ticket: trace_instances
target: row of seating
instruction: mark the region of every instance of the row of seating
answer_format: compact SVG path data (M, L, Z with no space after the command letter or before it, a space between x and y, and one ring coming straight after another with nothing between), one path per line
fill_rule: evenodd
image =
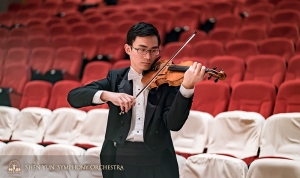
M298 145L300 128L299 127L299 112L275 114L267 118L255 112L237 111L230 111L221 113L214 117L208 113L191 110L187 121L181 130L177 132L170 132L173 140L176 153L186 158L190 165L183 169L196 177L202 174L198 160L205 159L212 159L214 163L226 160L230 162L239 162L243 168L248 169L247 165L251 167L257 158L280 158L300 161ZM5 132L2 132L1 141L12 135L9 145L17 144L16 140L24 142L37 143L45 145L51 144L54 148L58 144L67 144L70 149L71 145L87 149L94 147L100 148L103 142L108 113L108 109L93 109L86 113L77 109L69 108L60 108L53 111L41 108L25 108L21 111L17 109L9 107L0 107L1 114L5 128ZM230 174L236 174L237 167L235 167ZM44 135L43 143L42 141L42 135ZM246 176L247 170L243 176ZM215 166L219 167L219 163ZM257 151L260 147L260 152ZM75 123L71 125L68 123ZM274 139L280 137L281 139ZM211 163L208 163L211 167Z
M76 177L81 178L89 177L94 178L103 178L101 170L114 170L121 171L125 168L121 165L110 165L111 167L105 165L101 165L99 154L101 150L101 147L96 147L85 150L75 146L59 144L55 144L44 147L30 143L20 142L12 142L7 144L0 142L0 154L1 175L6 176L16 175L14 177L36 176L45 177L62 176L66 178ZM270 178L277 176L288 178L298 178L300 173L299 168L299 161L274 158L267 158L255 160L248 169L247 165L243 161L222 155L210 154L198 154L187 159L179 155L176 155L180 177L181 178L217 177L221 177L225 174L231 177L246 178L255 178L259 177ZM24 155L20 155L21 150L25 154L32 155L25 158ZM21 165L25 165L26 170L22 169Z
M102 39L98 39L93 35L82 35L74 39L67 35L62 35L52 38L52 40L45 36L39 36L33 37L27 40L22 37L12 37L7 40L4 47L1 51L0 58L0 66L3 66L12 62L17 62L11 58L19 58L15 59L25 65L31 58L36 53L47 54L46 56L50 57L54 55L59 51L66 51L67 49L78 50L81 55L80 57L90 61L94 59L106 59L113 63L126 57L124 52L125 36L116 34L114 35L108 35ZM200 58L207 61L216 56L231 55L239 57L246 61L250 57L262 54L276 55L282 57L285 61L289 62L294 55L300 54L300 42L295 49L295 44L290 40L282 38L272 38L261 40L258 44L248 40L236 40L230 41L223 45L220 41L214 40L198 40L202 37L200 32L190 43L186 45L183 49L177 56L177 58L190 57ZM191 34L192 33L184 33L178 42L172 42L167 44L161 48L161 56L165 58L171 57L181 47Z
M258 77L262 77L266 79L257 79L260 80L268 81L278 87L283 81L285 81L299 78L299 73L297 69L300 59L299 55L295 55L287 62L281 56L273 55L257 54L255 50L248 49L248 54L247 51L243 51L241 45L244 44L245 50L247 50L246 42L240 41L235 43L231 43L227 46L226 53L231 55L223 55L224 53L219 43L213 41L198 42L193 45L187 44L183 50L174 59L175 64L179 63L182 61L194 61L199 62L210 68L217 66L224 69L228 76L228 78L224 81L232 85L238 81L253 79ZM82 67L82 52L80 48L68 46L70 47L62 47L56 50L48 47L40 47L34 48L31 52L25 48L11 48L5 55L5 52L0 50L0 65L3 69L8 68L12 65L27 65L37 73L32 73L31 79L42 79L40 75L45 75L48 73L53 73L53 70L63 70L70 76L79 81L79 74ZM98 61L93 61L90 65L89 63L84 68L84 72L89 73L84 75L94 76L85 78L80 80L85 84L92 80L96 80L105 77L109 69L114 69L112 59L110 62ZM162 60L171 58L176 51L183 45L183 42L174 42L166 45L162 53ZM84 47L90 56L95 56L93 52L97 48L88 48L94 46L90 40L91 44ZM191 51L196 51L200 54L196 56L189 55ZM124 67L130 66L129 60L126 60ZM122 47L118 51L123 54L124 52ZM268 73L277 73L277 75L271 76ZM98 69L100 68L104 69L99 74ZM265 73L260 72L263 67ZM90 69L85 69L87 66L91 66ZM246 53L250 56L246 58ZM198 50L192 50L193 47ZM122 61L121 59L114 63ZM0 76L4 75L2 71ZM109 53L101 53L105 55ZM241 57L245 55L245 59ZM214 51L214 54L209 53Z
M96 22L92 25L85 22L79 22L74 24L70 27L65 24L61 23L55 24L50 27L48 27L42 24L29 27L15 28L10 31L4 28L0 29L0 39L2 43L6 41L10 41L9 39L13 37L21 37L30 39L41 35L45 36L45 38L54 38L61 35L69 35L75 38L79 37L82 35L93 35L97 38L104 39L106 35L117 34L126 36L127 30L134 24L139 22L131 19L121 21L121 22L116 25L115 26L115 22L110 21L106 21ZM269 27L267 31L260 26L244 26L235 30L233 23L224 23L229 25L227 27L224 24L223 27L216 27L207 34L203 31L199 31L200 35L198 41L206 39L211 40L216 40L225 43L236 39L249 40L256 42L269 38L276 38L274 37L285 38L291 40L295 43L297 43L299 38L299 30L297 26L292 24L282 23L274 24ZM165 23L161 19L157 20L153 18L141 20L139 21L145 21L154 24L158 29L163 39L166 39L165 35L169 33L169 32L165 30ZM184 33L192 33L192 29ZM232 19L228 18L228 20L232 22Z
M101 169L113 169L111 168L100 164L100 155L101 147L96 147L85 150L79 147L63 144L55 144L44 147L36 144L24 142L11 142L7 144L0 142L0 163L1 167L0 170L2 177L9 177L13 176L17 178L26 177L46 177L83 178L89 177L94 178L103 178ZM119 165L118 165L120 170L125 169Z
M245 81L238 81L236 78L241 76L239 71L232 77L232 81L237 81L231 85L221 80L216 83L212 81L204 81L197 84L195 91L195 99L192 106L194 110L204 111L214 115L229 110L234 110L238 109L258 112L267 117L274 113L299 111L299 107L297 99L299 87L299 79L289 80L284 82L276 88L271 82L276 82L280 78L278 70L272 71L273 69L268 72L260 69L255 73L262 73L266 75L253 77L253 73L245 73ZM72 89L105 77L109 68L103 69L99 72L99 65L103 67L104 65L100 63L91 63L87 67L81 82L67 79L56 82L53 86L50 82L42 81L30 81L30 77L29 71L19 66L11 66L10 70L5 70L5 76L1 83L2 105L10 105L17 108L23 108L32 106L48 108L52 110L61 107L70 107L67 101L67 94ZM81 109L88 110L96 107L89 106ZM97 107L107 107L107 105L101 105ZM260 107L263 102L265 107ZM106 64L108 68L111 64ZM270 79L262 79L267 77Z

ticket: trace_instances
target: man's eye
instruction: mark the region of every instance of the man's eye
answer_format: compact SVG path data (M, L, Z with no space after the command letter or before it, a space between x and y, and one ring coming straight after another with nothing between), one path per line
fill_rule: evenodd
M148 50L146 49L140 49L142 52L146 52Z
M155 53L159 50L157 49L152 49L151 52L153 53Z

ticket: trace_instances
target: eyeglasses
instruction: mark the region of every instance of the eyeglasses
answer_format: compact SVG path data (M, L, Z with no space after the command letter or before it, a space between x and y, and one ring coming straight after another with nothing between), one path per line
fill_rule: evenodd
M150 53L150 55L154 56L159 55L160 51L160 49L152 49L148 50L144 48L134 48L134 47L130 45L132 48L136 50L138 54L145 55L149 53Z

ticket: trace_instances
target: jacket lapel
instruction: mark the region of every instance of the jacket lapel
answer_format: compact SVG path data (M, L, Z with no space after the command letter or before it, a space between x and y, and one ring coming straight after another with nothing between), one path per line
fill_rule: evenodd
M161 90L159 86L157 89L152 89L149 91L147 103L145 118L144 130L144 134L145 134L152 117L158 105L161 98Z
M120 75L117 75L118 90L120 93L124 93L128 94L132 96L133 94L133 84L132 80L128 80L128 74L129 68L128 70L125 74L123 79ZM131 109L127 112L127 116L131 119L132 113L132 109Z

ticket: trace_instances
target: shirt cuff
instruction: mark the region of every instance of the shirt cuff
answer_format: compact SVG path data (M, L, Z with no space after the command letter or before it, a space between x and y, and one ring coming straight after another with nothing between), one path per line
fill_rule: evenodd
M93 98L92 103L95 104L101 104L106 103L100 99L101 93L102 95L103 90L100 90L96 92Z
M180 93L186 98L190 98L194 93L194 88L192 89L186 89L182 84L180 88Z

